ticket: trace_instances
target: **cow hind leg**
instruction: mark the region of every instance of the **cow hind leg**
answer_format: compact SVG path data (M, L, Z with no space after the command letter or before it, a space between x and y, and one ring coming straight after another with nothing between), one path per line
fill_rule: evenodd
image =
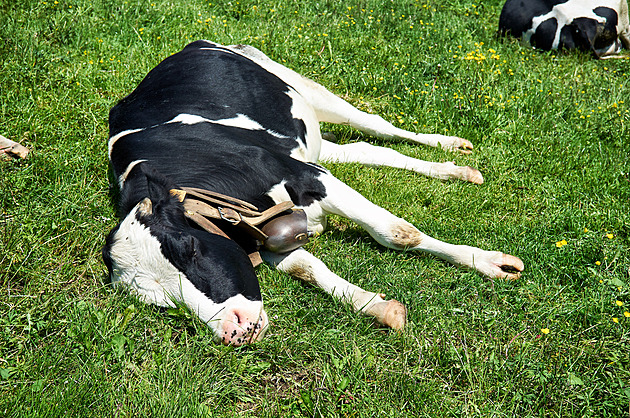
M350 283L329 270L323 262L305 250L301 248L289 253L283 254L265 252L261 253L265 261L278 268L277 269L320 288L329 294L351 305L354 310L373 317L381 324L397 330L403 329L406 323L406 309L403 304L395 300L384 300L385 295L366 291L357 286Z
M483 184L483 175L477 170L468 166L456 166L453 162L438 163L423 161L406 156L392 149L376 146L363 142L358 142L341 145L323 140L320 153L320 162L357 163L376 166L385 166L410 170L426 176L444 180L457 179L479 184Z
M377 115L367 113L359 110L321 85L272 60L255 48L247 45L236 45L228 48L253 60L263 67L276 75L292 87L305 99L315 112L319 121L340 124L349 125L370 135L387 139L400 139L464 153L470 153L474 145L469 141L458 137L433 134L418 134L398 128Z
M416 133L398 128L388 122L380 116L361 111L339 97L330 92L321 86L317 85L318 89L317 94L310 95L310 103L313 107L320 121L351 126L367 134L384 139L400 139L412 142L441 148L448 151L454 151L469 154L473 148L473 144L469 141L460 137L435 134L426 134Z
M411 224L369 201L360 194L327 172L319 177L325 187L327 195L319 204L324 213L334 214L345 217L355 222L365 229L376 241L385 246L393 249L419 251L426 252L455 265L472 269L490 278L500 278L517 279L524 268L523 262L519 258L496 251L487 251L474 247L463 245L454 245L437 240L421 232Z

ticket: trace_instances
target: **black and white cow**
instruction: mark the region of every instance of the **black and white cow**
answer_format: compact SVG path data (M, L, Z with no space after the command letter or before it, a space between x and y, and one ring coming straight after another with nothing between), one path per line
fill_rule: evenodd
M491 278L517 278L524 267L521 260L513 256L462 245L447 244L427 236L407 222L372 203L315 163L319 161L353 162L402 168L440 179L460 179L480 184L484 179L474 168L420 161L387 149L363 143L340 145L321 139L319 121L346 124L380 137L397 138L469 153L473 145L462 138L417 134L399 129L377 116L363 113L321 86L275 62L251 46L222 46L206 41L196 41L154 68L131 94L120 101L110 112L109 158L120 187L120 223L108 236L102 253L113 283L125 287L147 302L162 306L186 305L204 321L222 343L240 345L260 339L268 325L257 277L245 250L255 246L254 238L230 232L228 224L218 224L232 239L202 229L186 218L181 201L170 192L175 188L194 187L221 193L253 203L262 211L282 201L291 201L306 212L309 230L317 234L324 229L328 213L347 217L362 226L382 245L396 249L426 251L449 262L473 269ZM351 304L355 310L375 317L379 322L398 330L406 324L406 308L396 300L384 300L384 295L363 290L334 274L321 261L302 248L283 253L261 252L264 260L282 271L306 281Z
M507 0L502 10L499 21L499 28L503 35L507 33L519 38L535 47L543 50L562 49L578 49L591 52L596 58L610 57L619 54L622 48L630 49L630 25L626 0Z

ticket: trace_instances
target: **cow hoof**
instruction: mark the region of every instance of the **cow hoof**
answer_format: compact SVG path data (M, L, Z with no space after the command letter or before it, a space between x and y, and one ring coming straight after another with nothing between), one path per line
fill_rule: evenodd
M457 137L448 137L449 141L440 141L442 148L449 151L458 152L465 154L470 154L473 149L473 144L469 141L465 139Z
M466 166L463 180L476 184L483 184L484 180L482 175L480 171L472 167L468 166Z
M508 254L504 254L503 258L502 263L498 266L502 273L502 277L508 279L513 280L520 279L521 273L524 269L524 263L517 257Z
M401 330L405 327L407 320L407 308L401 303L393 299L387 301L379 302L373 306L375 314L377 320L382 324L395 330Z
M492 278L496 278L512 280L519 279L524 268L524 263L517 257L508 254L498 253L492 258L491 265L491 271L487 275Z

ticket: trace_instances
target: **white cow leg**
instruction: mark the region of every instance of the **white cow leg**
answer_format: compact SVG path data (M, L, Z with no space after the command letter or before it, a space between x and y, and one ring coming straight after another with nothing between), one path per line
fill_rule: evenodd
M323 162L356 163L375 166L385 166L404 169L416 172L426 176L444 180L457 179L479 184L483 184L483 175L477 170L468 166L457 166L451 162L439 163L423 161L406 156L392 149L376 146L363 142L352 143L341 145L323 140L319 160Z
M433 238L421 232L408 222L394 215L369 201L360 194L327 172L319 177L326 188L327 195L319 204L324 212L339 215L352 220L368 231L377 242L389 248L403 250L413 250L427 252L453 264L473 269L486 276L493 278L500 278L517 279L524 268L523 262L519 258L496 251L486 251L478 248L465 245L455 245L446 243Z
M305 96L310 98L309 102L315 110L319 120L325 122L348 125L370 135L386 139L399 139L440 148L451 151L457 151L468 154L473 150L473 144L469 141L459 137L434 134L423 134L407 131L396 127L379 116L361 111L337 96L321 87L315 91L306 92Z
M355 311L374 317L380 323L394 329L402 329L406 323L406 307L396 300L384 300L384 295L366 291L357 286L350 283L329 270L323 262L305 250L301 248L289 253L281 254L266 252L262 253L263 259L281 271L319 287L327 293L351 305Z

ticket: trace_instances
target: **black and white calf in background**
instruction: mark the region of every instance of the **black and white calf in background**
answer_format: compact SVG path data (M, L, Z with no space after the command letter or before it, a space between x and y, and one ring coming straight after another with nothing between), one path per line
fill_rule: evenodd
M125 287L147 302L166 307L181 302L197 314L223 343L238 345L261 339L268 324L256 275L248 254L259 245L259 240L226 221L214 218L215 232L191 218L190 201L182 199L182 190L197 188L222 194L251 203L262 212L281 202L291 202L306 213L308 231L318 233L324 229L328 213L347 217L366 229L377 241L388 248L424 251L457 265L473 269L491 278L518 278L524 266L521 260L513 256L462 245L447 244L427 236L406 221L373 204L316 163L320 161L353 162L402 168L440 179L458 179L482 184L482 175L473 168L417 160L388 149L361 143L338 145L321 138L319 121L347 124L375 136L400 139L469 153L473 145L462 138L417 134L399 129L377 116L364 113L312 81L275 62L251 46L222 46L206 41L196 41L154 68L131 94L120 101L110 112L109 158L120 188L120 223L108 236L102 253L113 283ZM321 261L300 247L278 252L260 250L264 261L287 273L319 287L389 327L400 330L406 323L406 307L394 300L384 300L384 295L365 291L334 274Z
M630 49L630 27L627 0L507 0L500 15L499 28L501 33L510 34L537 48L544 50L561 49L578 49L591 52L596 58L617 57L622 48Z

